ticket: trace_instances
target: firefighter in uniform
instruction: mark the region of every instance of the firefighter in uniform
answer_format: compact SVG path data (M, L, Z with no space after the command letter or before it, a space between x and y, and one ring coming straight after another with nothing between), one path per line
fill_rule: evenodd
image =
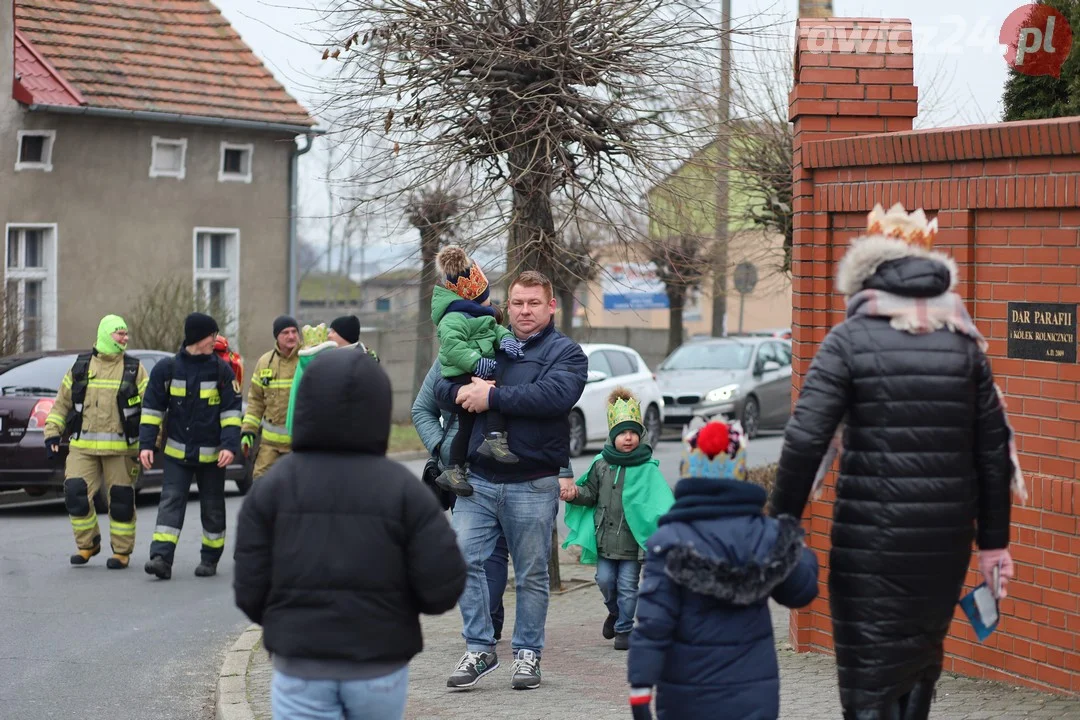
M195 571L197 577L214 576L225 545L225 470L240 450L241 400L240 389L232 370L213 350L218 328L214 318L200 313L193 313L185 319L184 348L172 358L160 361L153 368L144 398L139 445L141 463L146 469L152 466L160 428L165 425L164 466L161 497L146 572L164 580L170 579L175 551L183 525L191 483L198 484L202 526L201 561Z
M286 424L290 395L296 370L300 340L298 323L291 317L283 315L274 320L273 329L275 340L275 348L260 357L254 368L249 389L247 408L243 418L241 444L245 457L249 454L257 433L261 431L262 437L254 463L252 478L257 481L281 457L290 452L291 440Z
M108 315L100 321L94 351L80 355L63 380L44 430L45 445L50 459L58 456L61 437L67 433L71 436L65 470L65 504L74 530L77 552L69 558L72 565L83 565L100 552L101 540L94 499L99 492L109 508L111 545L114 554L106 562L109 569L126 569L135 541L135 485L139 472L136 460L142 395L148 383L147 373L138 360L124 353L129 337L125 320L115 315Z

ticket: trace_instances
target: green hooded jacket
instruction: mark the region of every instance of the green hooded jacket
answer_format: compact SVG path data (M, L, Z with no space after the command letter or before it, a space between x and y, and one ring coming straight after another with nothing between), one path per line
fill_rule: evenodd
M574 500L568 501L565 511L565 522L570 532L563 546L578 545L582 547L581 563L594 564L598 556L614 560L640 560L644 555L645 543L656 530L659 518L674 505L674 496L659 468L659 462L651 456L651 450L641 453L646 459L639 464L618 465L605 458L605 454L620 455L609 444L603 453L596 456L586 473L577 480L578 494ZM648 447L642 444L639 451Z
M511 330L498 324L493 316L473 317L463 312L448 311L452 303L463 299L455 293L443 286L435 286L433 293L431 318L436 327L439 340L439 359L443 377L450 377L473 374L477 362L481 357L492 358L502 338L512 334Z

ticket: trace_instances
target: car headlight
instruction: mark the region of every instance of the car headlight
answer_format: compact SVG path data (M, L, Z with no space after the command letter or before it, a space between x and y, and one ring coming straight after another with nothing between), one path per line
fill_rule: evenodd
M731 399L738 394L739 384L733 384L713 389L706 394L704 398L706 402L720 402Z

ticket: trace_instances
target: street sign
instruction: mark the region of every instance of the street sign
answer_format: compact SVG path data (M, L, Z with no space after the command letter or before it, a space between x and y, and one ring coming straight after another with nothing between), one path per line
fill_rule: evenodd
M736 266L733 277L734 283L736 290L742 294L748 294L753 291L758 281L758 273L755 265L748 261L743 261Z

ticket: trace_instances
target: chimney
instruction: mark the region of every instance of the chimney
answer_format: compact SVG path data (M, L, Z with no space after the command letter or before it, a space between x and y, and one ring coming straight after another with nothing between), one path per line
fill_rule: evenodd
M799 7L798 16L801 18L827 18L833 15L831 0L799 0Z

